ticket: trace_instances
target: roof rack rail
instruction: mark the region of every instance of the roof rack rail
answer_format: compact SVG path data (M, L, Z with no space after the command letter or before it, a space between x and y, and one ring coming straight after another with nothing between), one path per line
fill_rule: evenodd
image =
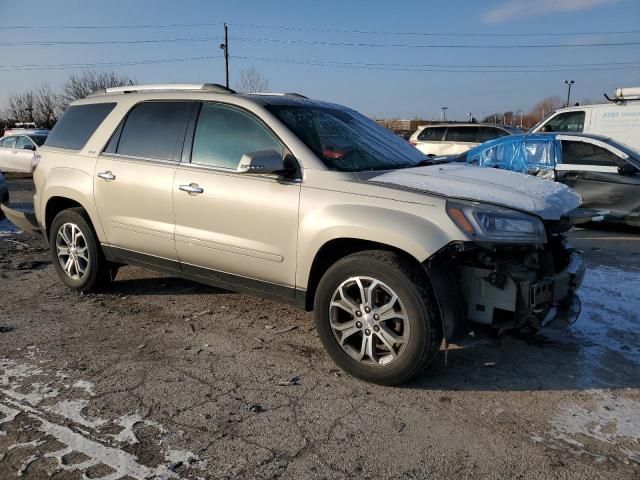
M95 91L91 95L103 93L130 93L146 91L194 91L218 93L236 93L235 91L222 85L210 83L206 83L204 84L159 84L137 85L131 85L115 87L111 87Z
M615 92L615 96L611 99L605 92L604 96L608 101L612 102L619 103L627 101L636 101L640 100L640 87L633 87L629 88L617 88Z
M309 98L299 93L289 92L281 93L273 92L250 92L249 95L268 96L281 96L299 98L306 99Z

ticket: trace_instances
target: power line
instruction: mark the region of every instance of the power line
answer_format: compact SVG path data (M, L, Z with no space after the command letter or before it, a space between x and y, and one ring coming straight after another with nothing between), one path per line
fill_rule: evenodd
M187 42L206 42L220 39L216 36L210 36L206 37L179 38L163 39L149 39L127 40L102 40L94 41L80 40L60 41L56 40L46 41L28 41L6 42L0 42L0 46L53 46L82 45L100 45L119 44L123 45L138 44L172 43Z
M463 49L511 49L524 48L528 49L541 48L561 48L584 47L598 47L631 46L640 45L640 42L606 42L584 43L546 44L492 44L488 45L434 44L417 44L395 43L371 43L331 41L304 40L242 37L235 37L233 40L254 43L266 43L289 44L311 45L334 46L372 47L413 48L425 48L436 49L440 48Z
M578 36L611 35L638 34L640 30L619 31L561 32L524 32L512 33L458 32L453 33L447 32L427 32L405 31L386 31L374 30L342 29L315 27L308 27L288 26L253 24L233 23L229 25L242 27L296 31L326 33L344 33L357 34L380 35L396 35L438 37L529 37L560 36Z
M234 59L326 67L364 69L373 70L427 72L468 73L525 73L622 70L640 68L640 60L629 62L590 63L578 64L504 65L475 64L471 65L382 63L348 62L343 62L323 60L306 60L283 58L240 56L233 55ZM19 71L38 71L112 67L199 61L219 59L219 56L193 56L186 57L108 62L83 63L42 64L0 65L0 71L6 72Z
M482 68L492 68L490 69L469 69L465 70L457 69L452 69L452 66L447 66L428 68L422 65L400 64L374 64L347 62L324 61L258 57L246 56L234 56L235 59L269 62L273 62L304 65L328 67L374 70L397 71L426 72L459 73L542 73L565 72L596 71L625 70L640 69L640 62L635 62L631 65L621 61L620 64L630 66L621 66L619 67L611 66L604 68L586 68L552 69L537 70L527 69L493 69L498 67L486 66Z
M397 35L435 37L540 37L614 35L639 34L640 30L614 31L550 32L528 32L506 33L478 32L429 32L407 31L392 31L330 28L322 27L307 27L280 25L250 24L242 23L229 23L227 25L247 28L270 29L279 30L326 33L342 33L376 35ZM110 25L0 25L0 30L103 30L126 29L154 29L177 28L190 28L222 26L224 22L215 22L211 23L181 23L125 25L127 24Z

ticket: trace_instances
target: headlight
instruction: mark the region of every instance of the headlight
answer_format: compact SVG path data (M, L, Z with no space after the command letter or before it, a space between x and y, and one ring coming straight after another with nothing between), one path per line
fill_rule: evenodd
M540 218L514 210L475 202L447 201L446 209L449 216L455 224L470 236L473 240L491 242L518 243L546 243L546 235L544 226Z

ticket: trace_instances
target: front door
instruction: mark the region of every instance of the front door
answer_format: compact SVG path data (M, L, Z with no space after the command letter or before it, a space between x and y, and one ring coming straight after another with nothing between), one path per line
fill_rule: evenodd
M201 109L195 129L190 163L179 164L174 183L174 207L176 223L175 233L177 253L184 271L191 274L211 278L221 283L243 284L248 288L272 293L290 295L295 284L296 254L300 184L296 181L286 181L275 175L237 174L236 169L243 154L271 148L283 153L283 146L271 131L256 117L238 108L205 102Z
M610 211L613 217L623 218L634 212L636 217L640 214L640 175L626 175L619 173L619 168L627 164L628 160L601 146L589 142L574 140L562 140L562 162L556 166L557 180L576 190L583 198L582 208Z
M172 261L178 268L174 236L175 221L173 211L173 183L189 117L195 104L191 102L146 102L136 105L125 119L122 128L117 131L104 153L99 156L94 174L94 193L96 205L108 244L119 249L119 254L125 257L134 257L139 261L144 261L145 256L150 263L160 263L164 260Z

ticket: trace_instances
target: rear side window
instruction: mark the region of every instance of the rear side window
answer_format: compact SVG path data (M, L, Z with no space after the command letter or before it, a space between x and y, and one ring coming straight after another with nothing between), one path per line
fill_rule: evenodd
M574 112L568 112L557 115L549 120L541 130L545 132L582 132L584 128L585 116L585 111L576 111Z
M498 128L488 127L483 127L481 130L480 142L484 142L508 135L509 135L509 132Z
M446 136L446 142L476 142L478 131L478 127L449 127Z
M127 116L115 152L121 155L163 160L175 160L177 151L181 148L193 102L145 102L134 107Z
M116 103L98 103L96 104L79 105L69 107L48 136L45 145L48 146L76 150L80 150L86 143L98 127L106 117L115 107Z
M444 135L446 128L444 127L436 127L432 128L426 128L421 131L418 136L418 140L423 141L441 141Z

